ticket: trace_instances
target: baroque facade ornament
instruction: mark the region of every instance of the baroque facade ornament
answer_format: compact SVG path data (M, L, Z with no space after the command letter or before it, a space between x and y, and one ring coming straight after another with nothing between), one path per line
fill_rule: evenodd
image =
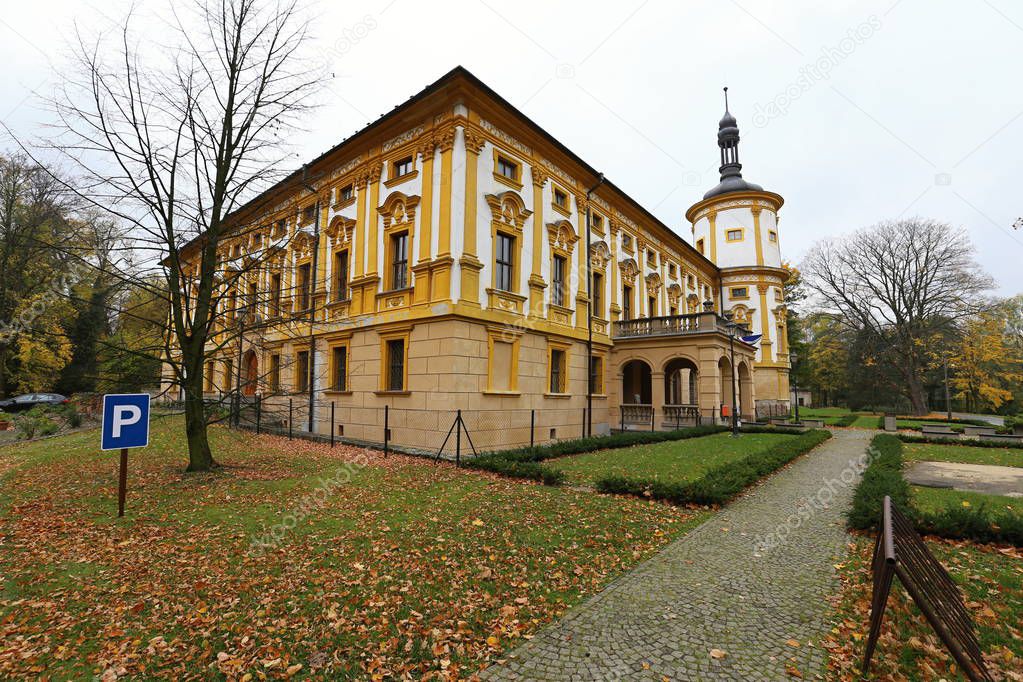
M552 249L559 250L571 254L574 248L575 243L579 240L579 236L575 232L570 222L565 220L547 224L549 242Z
M384 228L388 229L391 225L410 224L414 222L416 209L420 200L419 196L408 196L398 190L389 195L378 209L378 211L384 222Z
M509 190L498 195L490 194L484 196L491 211L493 220L513 227L520 232L523 228L525 219L532 215L532 211L526 209L525 203L516 192Z
M639 273L639 268L634 258L626 258L619 262L619 268L623 281L630 284L635 284L636 278Z

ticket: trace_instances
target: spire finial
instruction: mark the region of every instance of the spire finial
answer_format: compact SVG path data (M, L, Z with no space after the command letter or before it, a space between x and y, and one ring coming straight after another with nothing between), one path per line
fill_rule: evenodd
M725 101L726 108L726 112L730 111L729 110L728 99L728 87L726 86L723 88Z

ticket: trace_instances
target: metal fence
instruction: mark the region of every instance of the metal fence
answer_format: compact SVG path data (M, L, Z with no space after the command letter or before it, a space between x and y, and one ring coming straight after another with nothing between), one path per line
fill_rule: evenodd
M330 443L349 443L414 454L436 456L454 459L480 453L583 437L588 434L588 414L585 408L563 408L488 410L471 409L453 410L353 406L336 401L313 401L313 419L310 425L310 403L305 396L276 396L271 398L238 398L228 404L229 413L227 420L232 426L293 437L311 438ZM593 424L594 434L607 432L607 410L602 408L599 415L594 409Z

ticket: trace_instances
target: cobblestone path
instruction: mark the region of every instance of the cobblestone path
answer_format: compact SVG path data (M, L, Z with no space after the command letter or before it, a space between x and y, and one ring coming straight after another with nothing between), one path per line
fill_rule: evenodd
M857 464L869 445L870 431L836 430L832 439L780 471L698 527L575 608L508 656L507 662L484 671L485 680L791 680L795 669L807 680L824 675L826 655L817 638L828 629L826 596L838 589L834 566L845 554L844 514L850 505ZM773 532L779 541L772 549L761 545Z

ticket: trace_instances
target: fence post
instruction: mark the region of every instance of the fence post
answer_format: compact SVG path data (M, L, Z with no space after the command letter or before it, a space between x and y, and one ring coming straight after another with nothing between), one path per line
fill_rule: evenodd
M385 404L384 413L384 454L386 457L389 453L389 406Z
M460 439L462 424L461 415L461 411L459 408L457 411L455 426L456 432L456 466L460 466Z
M330 447L333 448L334 446L335 422L335 402L331 401L330 431Z
M535 417L535 409L531 409L530 416L530 448L534 448Z
M292 439L293 423L293 398L289 398L289 408L288 431L288 436L289 440Z
M256 430L257 436L260 432L261 428L261 406L262 398L261 394L256 396Z

